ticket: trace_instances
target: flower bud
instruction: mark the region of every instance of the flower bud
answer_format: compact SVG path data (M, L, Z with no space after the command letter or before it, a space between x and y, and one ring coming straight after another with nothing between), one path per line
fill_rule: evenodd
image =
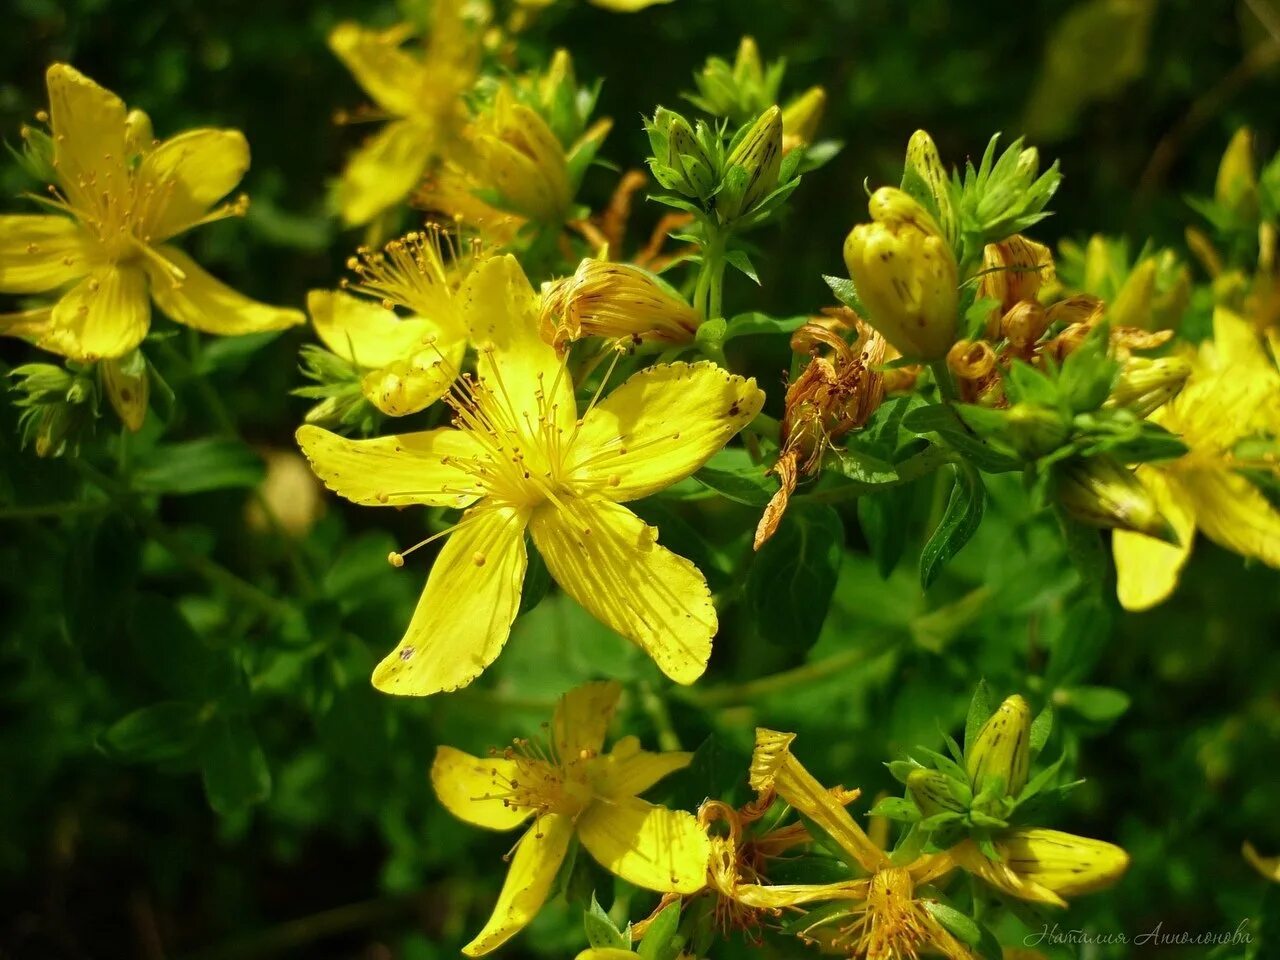
M825 109L826 101L826 92L822 86L814 86L790 101L782 110L782 118L784 150L807 145L814 140Z
M1005 795L1016 797L1026 784L1030 765L1030 737L1031 715L1029 706L1024 698L1016 694L1007 698L984 724L966 755L966 768L973 790L980 793L986 784L997 777L1003 779Z
M687 120L679 114L659 106L652 120L646 123L654 155L649 164L655 177L663 187L693 198L707 198L716 186L717 176L714 166Z
M1222 157L1217 174L1214 199L1216 203L1230 211L1233 216L1243 224L1250 224L1258 215L1258 184L1253 155L1253 136L1250 128L1242 127L1236 131Z
M1074 519L1092 526L1127 530L1143 534L1174 545L1179 543L1176 532L1158 508L1152 495L1131 471L1110 457L1097 456L1067 461L1057 466L1054 478L1054 493L1058 503Z
M1000 438L1026 460L1036 460L1058 449L1069 437L1070 429L1057 411L1027 403L1018 403L1007 409L1005 417L1005 429Z
M977 293L978 298L992 298L999 303L999 312L995 317L995 324L999 323L999 317L1023 301L1035 302L1043 284L1054 279L1055 272L1052 254L1048 248L1019 234L1015 234L998 243L988 244L984 247L982 270ZM993 324L989 324L987 335L994 336L996 332Z
M775 104L757 118L729 154L725 166L726 182L736 166L746 171L746 179L740 191L724 183L715 203L722 221L730 221L750 212L755 205L777 187L782 157L782 111Z
M500 87L492 105L475 123L472 136L480 182L497 193L503 207L539 223L553 224L561 222L567 214L572 198L564 149L547 123L535 110L517 101L507 87Z
M692 341L702 320L701 314L652 274L638 266L593 259L584 259L573 276L555 282L544 289L540 318L541 332L544 340L559 348L588 335L636 343L649 342L680 344Z
M953 249L958 243L959 232L951 189L951 182L931 137L925 130L917 130L908 141L902 185L903 189L914 196L920 196L915 192L920 189L931 198L936 211L939 227Z
M1179 393L1192 371L1192 364L1187 359L1180 357L1168 357L1156 359L1140 357L1130 357L1126 361L1117 381L1104 405L1109 408L1126 408L1142 419L1148 416Z
M1107 312L1108 319L1114 327L1134 327L1146 330L1152 328L1152 307L1155 290L1156 264L1154 258L1147 258L1136 265L1116 295Z
M1060 896L1069 896L1097 891L1113 884L1127 869L1130 856L1121 848L1108 842L1086 838L1059 831L1039 828L1006 830L994 839L995 848L1004 864L1020 878L1045 888Z
M146 361L140 351L136 350L126 357L104 360L100 367L103 387L112 407L128 429L134 433L141 429L148 409L150 380Z
M1023 300L1008 310L1000 320L999 335L1007 339L1018 352L1027 355L1047 330L1050 323L1047 311L1038 302Z
M902 190L886 187L875 192L868 204L874 223L856 225L844 244L845 262L862 301L869 313L868 322L907 358L931 362L942 359L956 339L957 303L957 268L954 256L932 215Z
M907 778L906 786L910 796L924 817L949 812L961 813L967 810L971 797L957 796L957 788L962 786L939 771L921 768L913 771Z

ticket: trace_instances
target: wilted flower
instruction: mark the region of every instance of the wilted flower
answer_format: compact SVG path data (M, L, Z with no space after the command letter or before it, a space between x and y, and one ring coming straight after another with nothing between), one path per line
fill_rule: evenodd
M583 337L593 336L614 340L621 348L645 343L680 344L692 341L702 320L701 314L654 274L634 265L587 258L582 261L574 275L549 284L543 291L540 323L543 339L560 349Z
M1180 539L1178 531L1163 514L1160 505L1149 490L1130 470L1107 455L1065 461L1054 466L1054 496L1057 503L1074 519L1092 526L1140 533L1168 544L1178 544Z

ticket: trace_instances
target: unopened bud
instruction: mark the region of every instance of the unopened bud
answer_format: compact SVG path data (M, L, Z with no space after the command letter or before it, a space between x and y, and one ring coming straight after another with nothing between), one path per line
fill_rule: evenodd
M1130 858L1122 848L1107 842L1078 836L1060 831L1038 828L1024 828L1004 831L993 840L997 853L1006 866L1021 878L1044 887L1063 897L1088 893L1110 886L1126 871Z
M1056 450L1066 442L1071 430L1057 411L1026 403L1012 405L1005 413L1005 432L1000 438L1026 460L1036 460Z
M1142 329L1152 329L1152 310L1157 266L1154 258L1147 258L1136 265L1117 294L1113 303L1109 305L1107 316L1113 327L1134 327Z
M917 130L908 141L902 185L903 189L914 196L928 195L937 214L938 227L953 249L958 242L959 230L951 190L951 183L933 140L925 130Z
M1000 335L1008 340L1020 352L1025 354L1037 343L1047 330L1050 322L1047 312L1038 302L1024 300L1017 303L1004 314L1000 321Z
M978 298L992 298L998 302L1000 315L1024 301L1035 301L1043 284L1053 279L1055 275L1052 253L1048 248L1019 234L1015 234L998 243L987 244L983 252L982 272L978 288Z
M1248 224L1256 218L1258 211L1258 185L1253 154L1253 135L1248 127L1240 127L1233 136L1221 159L1217 175L1214 198L1217 203L1228 210L1243 224Z
M745 171L746 179L740 190L723 187L717 196L716 209L723 221L729 221L751 211L756 204L776 188L782 160L782 134L783 126L781 110L776 105L769 108L755 120L730 153L725 163L725 177L729 177L735 166Z
M1129 469L1106 455L1067 461L1058 465L1055 471L1054 493L1058 502L1071 517L1088 525L1132 531L1175 545L1179 542L1176 532L1160 511L1151 493Z
M981 728L966 756L966 768L973 790L980 793L985 785L998 777L1003 781L1005 795L1016 797L1027 783L1030 761L1030 742L1031 712L1025 698L1015 694L1007 698Z
M782 110L782 118L784 146L788 149L798 145L803 146L813 142L825 110L826 100L825 90L820 86L814 86L789 102Z
M961 791L968 794L968 790L939 771L922 768L915 770L908 776L906 785L912 799L924 817L949 812L963 813L967 808L971 797L957 796Z
M1154 359L1134 356L1127 359L1116 383L1104 405L1110 408L1122 408L1127 409L1144 419L1179 393L1192 371L1192 364L1187 359L1180 357L1169 357Z
M932 215L900 188L883 187L874 193L868 205L874 222L854 227L844 245L845 262L868 314L867 321L906 357L930 362L942 359L955 341L957 314L957 268L953 253Z

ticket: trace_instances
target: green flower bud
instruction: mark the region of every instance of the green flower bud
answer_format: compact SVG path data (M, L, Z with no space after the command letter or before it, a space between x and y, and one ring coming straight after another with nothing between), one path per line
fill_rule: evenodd
M782 118L784 142L789 147L796 145L807 145L814 140L825 109L827 96L825 90L820 86L814 86L789 102L782 110Z
M1007 409L1005 431L1000 438L1026 460L1035 460L1056 450L1068 439L1070 428L1059 413L1053 410L1027 403L1018 403Z
M774 105L756 119L730 152L725 165L725 177L727 181L735 167L745 170L746 178L739 191L726 182L717 196L716 209L723 221L731 221L751 211L755 205L777 187L782 157L782 116L780 108Z
M665 108L659 107L652 121L646 121L653 155L650 159L650 168L662 186L691 198L704 199L710 196L717 183L717 176L713 161L706 153L688 121L681 115Z
M981 792L985 784L995 777L1003 778L1005 794L1016 797L1027 783L1030 761L1030 743L1031 711L1025 699L1016 694L1007 698L981 728L966 757L966 770L974 792Z
M1192 364L1187 359L1180 357L1169 357L1154 359L1134 356L1126 361L1118 380L1104 406L1127 409L1144 419L1179 393L1192 371Z
M951 812L962 813L967 810L969 803L972 798L967 788L939 771L921 768L912 771L906 782L908 792L923 816L927 818L940 813Z
M957 267L953 253L933 216L902 190L885 186L874 193L868 206L874 222L856 226L845 241L844 255L849 274L868 313L867 321L907 358L932 362L943 358L956 339L957 309Z
M1131 471L1110 457L1097 456L1066 461L1056 466L1053 481L1054 496L1061 507L1074 519L1092 526L1127 530L1144 534L1174 545L1179 543L1176 532L1158 508L1152 495Z

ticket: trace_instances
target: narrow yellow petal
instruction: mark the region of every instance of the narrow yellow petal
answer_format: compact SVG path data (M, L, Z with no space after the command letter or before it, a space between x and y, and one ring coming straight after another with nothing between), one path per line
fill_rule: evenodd
M214 278L186 254L172 245L158 248L155 252L182 274L180 279L151 260L143 261L151 278L151 290L153 298L162 311L175 321L208 333L231 336L277 330L304 323L306 318L300 310L271 306L249 298Z
M451 534L433 566L424 591L409 626L398 646L374 669L373 686L387 693L420 697L469 685L498 655L506 641L518 609L526 565L524 534L526 515L512 508L480 505L464 515L464 524Z
M519 777L515 761L501 758L478 758L442 744L437 750L430 772L432 785L441 804L454 816L472 825L493 830L509 830L525 821L532 813L532 808L517 808L504 803L503 798L510 790L510 784Z
M638 738L629 736L617 742L605 759L605 764L601 769L599 788L602 794L609 797L624 798L642 793L670 774L687 767L691 761L693 754L687 751L651 752L640 749Z
M53 308L51 322L38 342L41 348L84 362L123 356L139 345L147 333L150 317L146 278L142 271L132 267L107 266L97 269L67 292Z
M67 64L55 63L48 68L46 75L54 149L54 163L63 192L72 205L83 211L99 211L104 194L120 199L129 186L125 105L121 99Z
M1280 512L1248 479L1224 467L1187 470L1181 476L1182 484L1201 530L1210 539L1222 546L1243 556L1259 560L1272 567L1280 567Z
M599 681L580 685L562 696L556 706L552 724L552 733L557 755L565 762L569 762L582 752L597 753L602 750L606 734L614 715L621 692L621 685L615 681Z
M657 532L625 507L600 498L580 499L565 499L563 507L547 504L535 511L529 531L549 570L561 587L599 620L646 651L668 677L680 684L691 684L705 671L718 621L705 579L693 564L656 543Z
M462 949L467 956L481 956L499 947L531 922L546 900L574 833L572 818L559 814L549 814L538 819L524 835L516 846L505 882L491 917L479 934Z
M750 380L731 374L711 362L661 364L639 371L587 413L569 458L577 477L595 486L601 496L621 502L648 496L692 474L758 414L764 402L764 393Z
M399 46L404 39L404 30L397 28L382 31L368 29L352 22L343 22L333 29L328 40L330 48L343 63L368 95L384 110L398 116L411 116L419 110L425 88L429 80L424 65Z
M706 884L710 847L706 835L691 813L675 811L632 797L592 803L579 819L578 830L582 844L602 866L628 882L647 889L689 894L701 890Z
M652 6L673 2L673 0L589 0L593 5L609 11L620 13L630 13L640 11Z
M1242 853L1247 862L1263 877L1274 882L1280 883L1280 856L1262 857L1251 842L1245 841L1242 849Z
M481 491L469 474L458 466L452 458L469 459L480 454L475 441L464 431L447 428L361 440L351 440L314 425L303 425L296 433L297 440L316 474L329 489L355 503L370 506L404 506L412 504L461 508L474 503Z
M382 212L404 201L418 184L433 153L436 137L432 127L416 120L393 120L371 136L351 154L338 182L337 199L342 218L348 226L360 225L372 220Z
M91 267L81 231L73 221L65 217L49 215L0 215L0 292L13 294L36 293L52 290L85 275Z
M987 858L972 840L967 839L947 852L957 865L1001 892L1020 899L1060 907L1067 907L1066 901L1051 889L1037 882L1034 877L1015 871L1003 861L994 861Z
M480 263L468 276L462 291L463 314L479 354L478 373L510 405L515 421L526 434L544 419L556 425L568 439L576 423L576 410L571 379L556 351L542 340L539 331L539 299L514 256L504 255Z
M201 128L187 131L166 140L145 153L137 171L138 189L141 195L148 198L147 215L142 224L142 235L147 242L160 242L181 232L203 218L210 208L234 189L248 169L250 161L249 144L239 130Z
M1112 543L1117 575L1117 592L1120 603L1126 610L1137 611L1149 609L1161 603L1170 596L1176 587L1181 570L1190 556L1195 530L1195 519L1189 500L1182 491L1179 481L1155 466L1145 465L1138 468L1137 476L1151 494L1158 510L1169 521L1177 535L1180 544L1172 545L1136 532L1117 530L1113 533Z

